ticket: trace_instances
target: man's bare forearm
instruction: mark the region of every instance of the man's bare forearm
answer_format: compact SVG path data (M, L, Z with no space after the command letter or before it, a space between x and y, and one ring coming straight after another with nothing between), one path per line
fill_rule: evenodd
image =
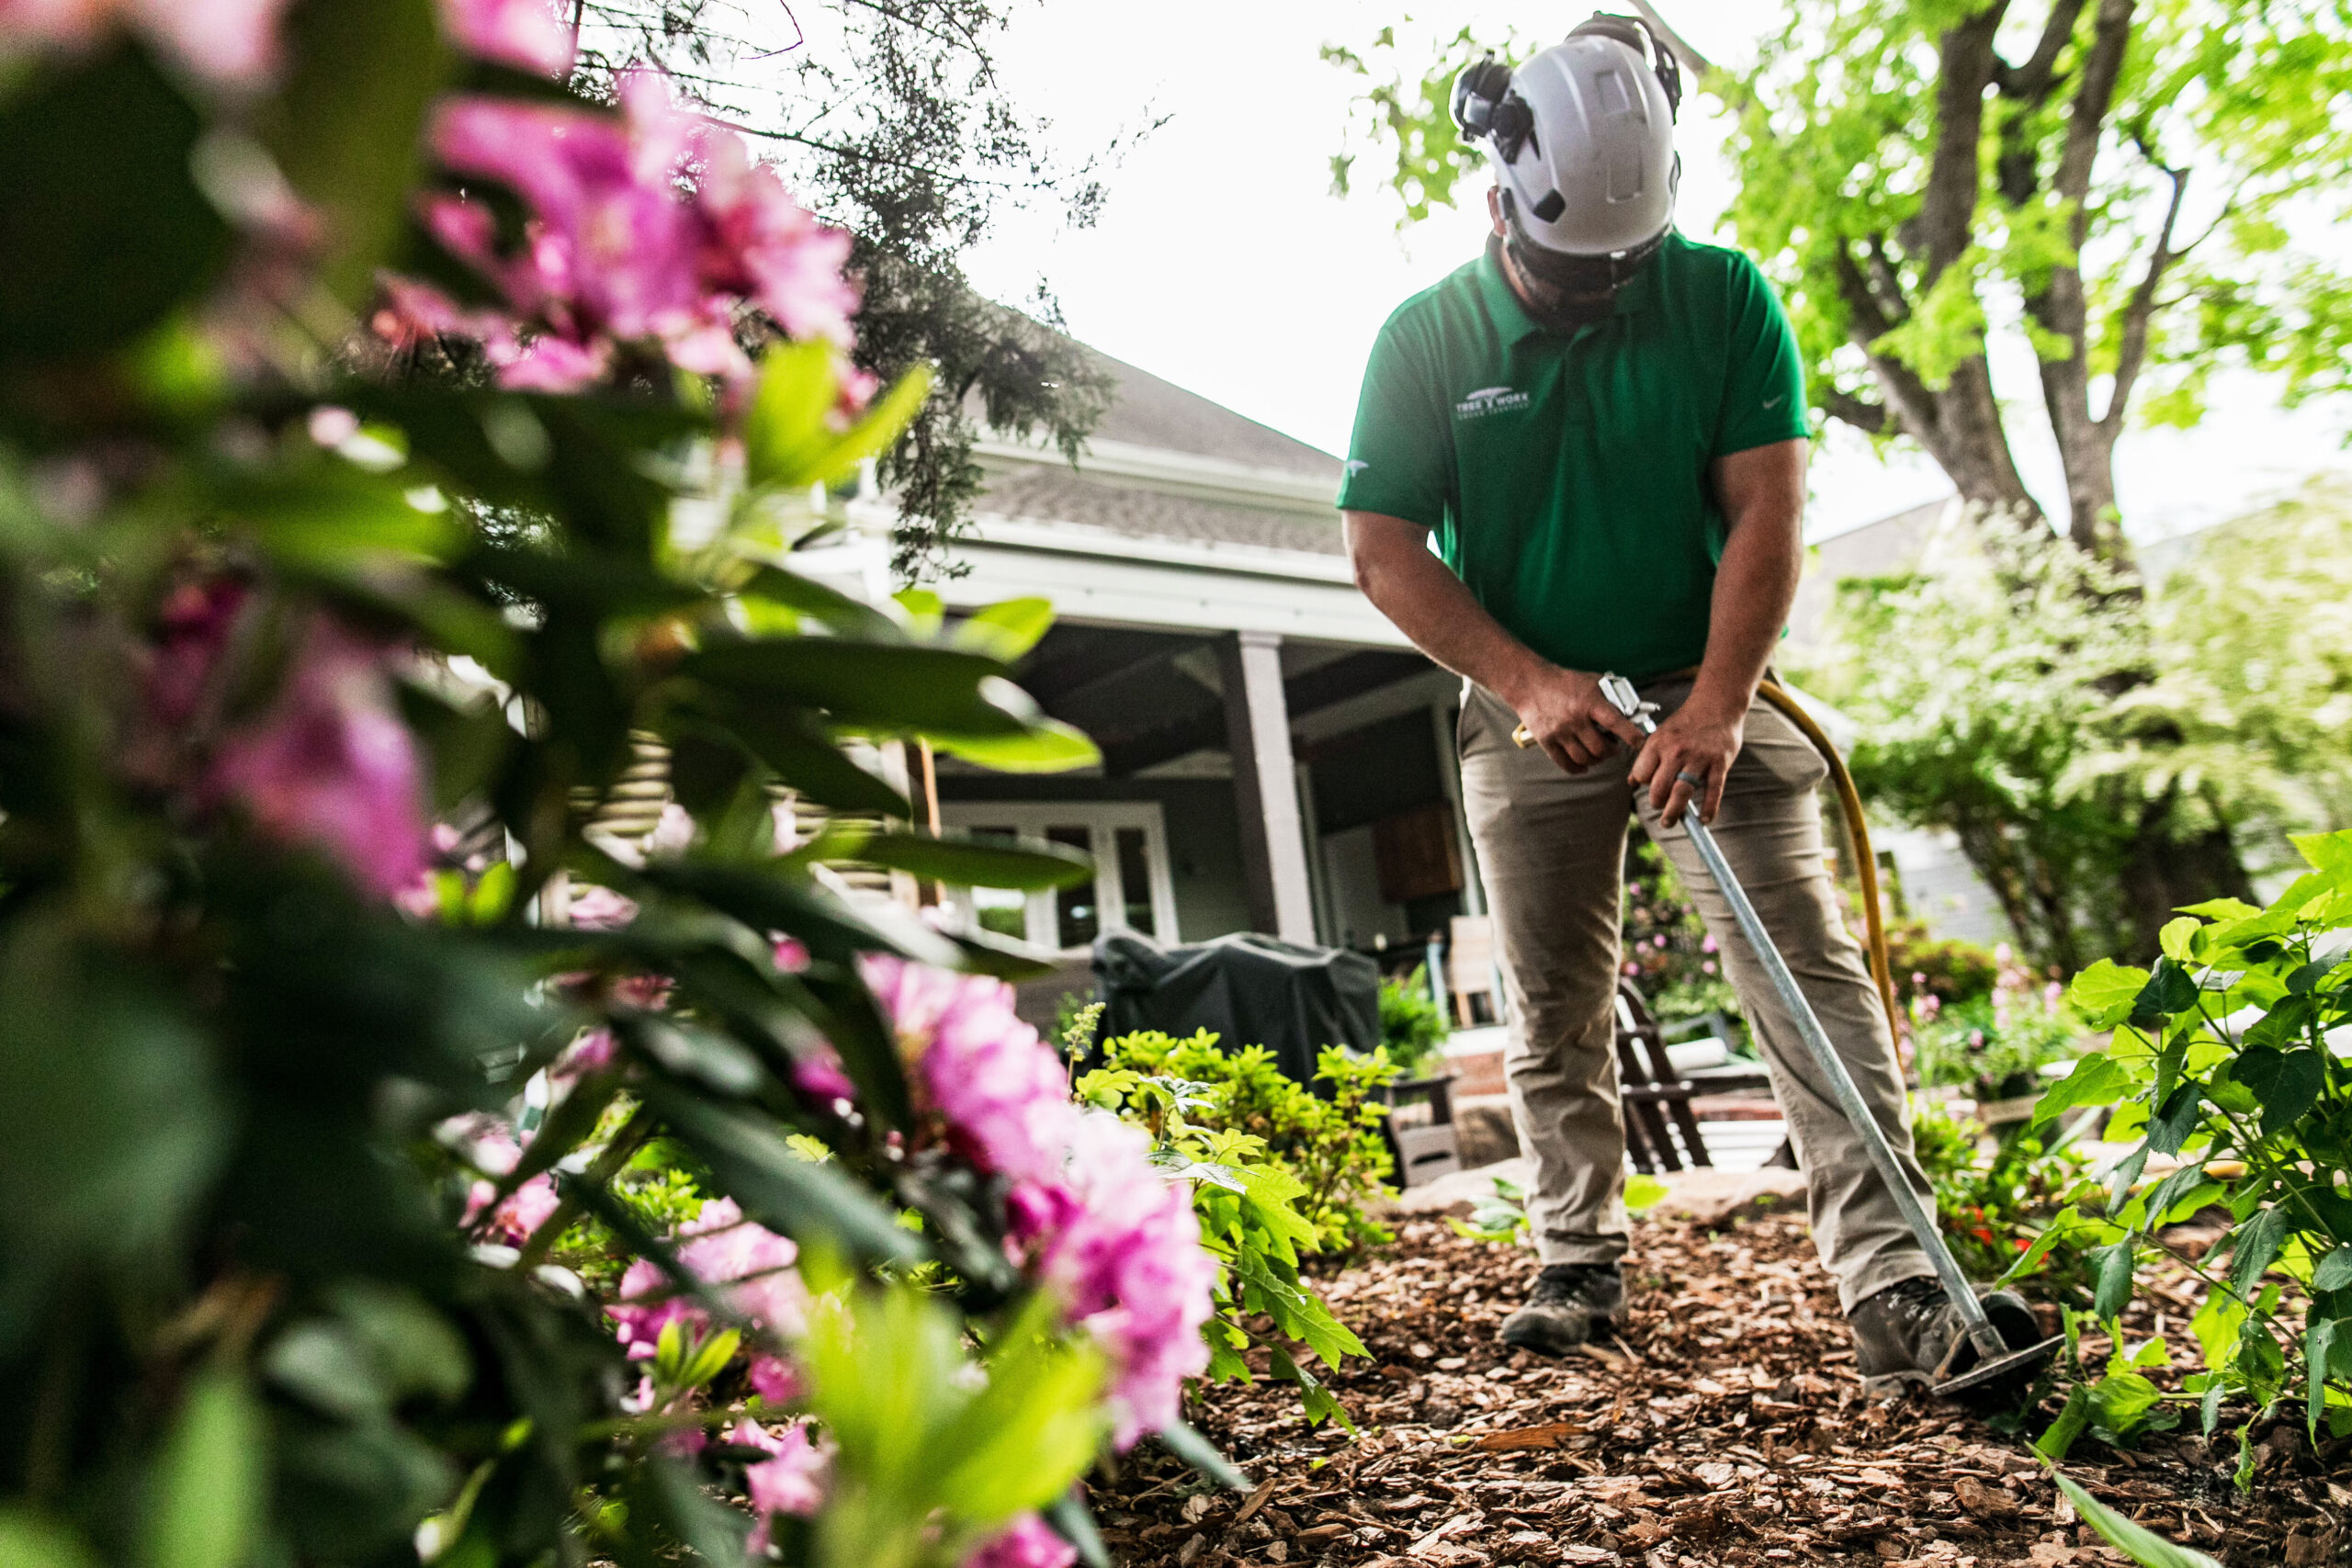
M1425 655L1450 671L1468 678L1516 705L1515 694L1549 668L1548 663L1507 631L1482 607L1459 578L1427 547L1427 529L1379 513L1344 513L1348 546L1359 588Z
M1725 459L1714 474L1731 526L1712 591L1709 637L1690 701L1723 713L1746 711L1786 625L1802 570L1801 513L1804 493L1802 444L1791 443Z

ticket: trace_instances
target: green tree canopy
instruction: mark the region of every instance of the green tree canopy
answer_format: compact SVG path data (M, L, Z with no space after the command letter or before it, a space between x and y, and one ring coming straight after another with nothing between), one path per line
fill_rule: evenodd
M2352 343L2352 273L2298 240L2335 218L2352 163L2352 13L2335 0L2235 5L2199 0L1791 0L1751 69L1717 69L1682 39L1675 46L1736 118L1726 150L1739 184L1727 225L1779 284L1808 355L1816 409L1880 438L1916 441L1986 515L2038 523L2045 515L2018 474L2009 432L2023 411L1995 397L1987 349L2004 333L2030 342L2067 482L2066 536L2087 552L2129 564L2115 503L2114 446L2135 408L2151 423L2194 424L2215 372L2233 366L2276 373L2290 401L2346 386L2343 350ZM1386 30L1361 52L1336 47L1326 53L1366 80L1354 141L1334 166L1341 188L1358 183L1366 145L1385 160L1376 178L1412 220L1452 199L1453 185L1479 161L1446 123L1446 81L1482 49L1510 44L1465 31L1416 59Z

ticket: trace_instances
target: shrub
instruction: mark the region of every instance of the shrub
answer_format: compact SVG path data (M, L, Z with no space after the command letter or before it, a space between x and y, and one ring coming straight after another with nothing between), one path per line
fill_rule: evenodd
M1438 1058L1452 1030L1443 1007L1430 992L1427 967L1417 966L1407 979L1384 978L1379 994L1382 1045L1401 1077L1419 1077L1432 1070L1432 1058Z
M2296 840L2309 870L2266 909L2226 898L2191 908L2163 930L2163 956L2151 971L2101 961L2075 977L2068 998L2093 1027L2114 1031L2109 1043L2042 1096L2036 1115L2045 1121L2074 1106L2116 1105L2106 1139L2137 1144L2109 1178L2104 1204L2070 1204L2025 1261L2061 1239L2088 1247L2095 1317L2110 1331L2133 1289L2135 1264L2155 1231L2216 1204L2234 1222L2226 1237L2200 1260L2177 1259L2203 1278L2206 1298L2189 1326L2204 1362L2181 1396L2159 1395L2133 1364L2113 1366L2098 1382L2076 1389L2043 1446L2054 1457L2080 1432L2138 1418L2160 1398L2195 1401L2207 1434L2217 1429L2225 1401L2245 1400L2259 1413L2288 1398L2301 1404L2310 1431L2352 1432L2352 1069L2331 1050L2327 1033L2352 1019L2344 931L2352 929L2352 831ZM2162 1155L2182 1162L2160 1181L2142 1182L2149 1160ZM2251 1475L2251 1418L2240 1423L2241 1481Z
M882 391L854 371L848 237L819 226L736 137L634 73L603 103L560 82L571 44L547 6L491 0L336 0L334 4L9 9L0 101L0 1560L72 1564L675 1562L887 1568L1070 1560L1040 1515L1089 1540L1076 1477L1150 1431L1229 1477L1177 1416L1217 1269L1140 1133L1073 1103L1061 1065L1012 1014L1002 952L834 897L812 862L841 854L954 883L1042 889L1086 874L1068 854L840 827L813 850L779 842L780 792L865 821L910 816L907 798L852 753L914 739L985 765L1070 766L1093 751L1008 685L1046 616L1028 602L947 628L918 601L877 608L801 575L797 547L842 525L838 491L894 441L927 392L921 374ZM590 829L648 735L668 749L675 810L635 843Z
M2033 1247L2065 1204L2098 1190L2086 1184L2089 1161L2070 1148L2051 1148L2047 1127L2002 1140L1987 1155L1984 1128L1973 1121L1953 1115L1934 1102L1914 1101L1913 1134L1917 1156L1935 1191L1937 1212L1948 1242L1965 1272L1976 1280L2002 1277ZM2015 1277L2032 1280L2034 1293L2079 1305L2088 1303L2079 1250L2062 1240L2043 1249L2031 1267Z
M1991 994L2000 974L2001 962L1994 950L1962 939L1931 937L1926 923L1916 919L1890 921L1887 931L1890 972L1900 1001L1907 1004L1933 997L1938 1005L1947 1008Z
M1634 844L1632 871L1623 889L1621 972L1637 984L1655 1016L1664 1024L1719 1013L1735 1025L1736 1038L1725 1043L1736 1050L1747 1048L1746 1027L1737 995L1724 975L1716 946L1669 863L1657 846L1643 838Z
M1271 1156L1295 1176L1302 1190L1298 1206L1315 1229L1317 1246L1342 1249L1390 1240L1389 1233L1370 1217L1366 1206L1382 1196L1393 1164L1380 1126L1386 1111L1373 1094L1397 1076L1381 1052L1363 1059L1331 1047L1319 1054L1317 1081L1329 1090L1321 1096L1284 1076L1265 1048L1252 1045L1229 1054L1219 1047L1216 1035L1204 1031L1182 1041L1154 1031L1125 1035L1103 1043L1103 1067L1177 1079L1197 1087L1198 1103L1185 1110L1193 1123L1206 1130L1243 1134L1261 1140Z
M2071 1059L2080 1043L2081 1025L2063 1001L2063 987L2054 981L2042 984L2013 961L2007 947L1996 950L1998 972L1992 990L1947 1008L1931 990L1911 1003L1909 1023L1914 1064L1922 1086L1961 1087L1980 1102L2016 1098L2037 1091L2042 1066Z
M1191 1182L1194 1209L1206 1247L1220 1265L1216 1314L1202 1328L1211 1354L1205 1375L1210 1381L1249 1382L1253 1377L1245 1351L1263 1350L1271 1374L1296 1386L1310 1423L1330 1418L1353 1428L1341 1406L1292 1350L1302 1343L1328 1368L1366 1352L1355 1335L1338 1321L1299 1273L1298 1250L1318 1251L1324 1238L1302 1210L1307 1190L1287 1164L1272 1156L1263 1136L1213 1124L1221 1097L1215 1086L1132 1065L1150 1055L1127 1048L1134 1035L1106 1047L1107 1065L1083 1076L1076 1089L1080 1100L1142 1125L1153 1137L1156 1158L1171 1176ZM1064 1046L1074 1055L1091 1038L1099 1009L1082 1011ZM1250 1325L1261 1315L1271 1325L1271 1335Z

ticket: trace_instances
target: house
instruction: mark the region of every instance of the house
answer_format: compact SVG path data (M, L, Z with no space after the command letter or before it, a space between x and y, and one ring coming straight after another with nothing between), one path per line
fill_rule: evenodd
M1485 906L1462 813L1453 738L1461 683L1420 655L1354 588L1333 502L1340 460L1135 367L1105 360L1117 393L1075 470L1055 449L998 440L978 448L988 482L972 527L953 552L962 573L933 585L952 611L1033 594L1052 600L1057 621L1021 667L1019 680L1049 714L1084 729L1101 745L1102 764L1071 775L1000 775L940 759L937 783L943 825L967 831L1042 837L1091 851L1098 870L1091 884L1031 897L984 889L953 892L978 925L1073 955L1103 931L1128 928L1166 944L1253 929L1294 941L1374 949L1409 942ZM888 507L870 502L852 510L866 534L809 558L810 570L886 590L880 566Z

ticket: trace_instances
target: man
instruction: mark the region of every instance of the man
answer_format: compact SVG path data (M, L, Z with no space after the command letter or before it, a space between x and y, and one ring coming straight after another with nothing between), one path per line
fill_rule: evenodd
M1678 823L1691 809L1709 823L1923 1197L1888 1022L1825 873L1815 791L1826 766L1786 719L1754 698L1799 581L1807 428L1801 359L1789 322L1751 261L1674 232L1672 120L1680 88L1671 57L1630 18L1598 17L1513 72L1488 61L1463 74L1453 102L1465 138L1486 141L1496 171L1487 253L1395 312L1372 350L1340 502L1359 586L1426 654L1467 679L1460 737L1464 798L1493 908L1514 1030L1507 1063L1513 1110L1536 1167L1529 1210L1543 1267L1531 1299L1502 1325L1507 1343L1559 1355L1607 1327L1622 1308L1623 1132L1612 1043L1627 798L1695 898L1756 1030L1808 1179L1813 1234L1857 1338L1859 1369L1875 1393L1922 1378L1963 1331L1919 1247ZM1604 671L1626 675L1666 716L1648 740L1599 691Z

